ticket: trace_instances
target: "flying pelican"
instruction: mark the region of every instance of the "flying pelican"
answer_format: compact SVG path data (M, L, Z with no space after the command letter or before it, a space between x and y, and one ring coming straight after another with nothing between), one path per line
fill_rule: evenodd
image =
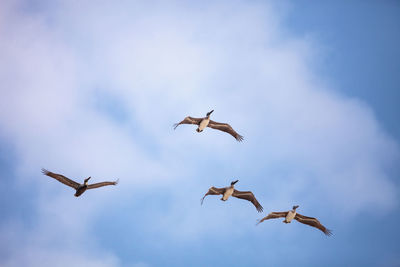
M116 185L119 181L117 180L113 182L102 182L88 185L88 181L92 178L90 177L84 179L84 183L80 184L60 174L58 174L54 173L42 168L42 173L57 180L62 183L75 189L76 191L75 195L73 196L78 197L82 194L88 189L92 189L104 186L112 185Z
M301 223L314 227L322 231L325 235L329 236L332 234L331 230L330 230L326 228L315 218L302 215L296 212L296 210L299 206L297 205L292 207L294 208L293 209L289 211L283 212L272 212L265 217L258 221L257 225L265 220L278 218L283 217L285 218L284 223L289 223L294 219L300 222Z
M204 198L208 195L218 195L222 194L224 196L220 199L225 202L231 196L246 200L251 201L256 208L258 212L262 212L263 208L259 203L251 191L239 191L235 189L234 188L234 184L235 184L240 180L235 180L237 181L232 181L230 186L229 187L221 188L211 187L201 200L201 204L203 204Z
M240 142L243 140L243 136L239 135L229 124L225 123L221 123L210 120L210 117L211 113L215 110L212 110L206 114L206 117L202 118L194 118L189 116L185 118L185 119L178 123L174 124L174 129L175 129L181 124L192 124L199 125L197 129L196 130L197 132L201 132L207 127L208 127L226 132L233 136L236 140Z

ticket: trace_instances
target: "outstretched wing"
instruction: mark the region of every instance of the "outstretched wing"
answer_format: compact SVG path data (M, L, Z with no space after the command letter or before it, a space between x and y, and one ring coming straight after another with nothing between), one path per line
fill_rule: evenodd
M294 219L295 219L301 223L306 224L310 226L314 227L322 231L325 235L329 236L333 234L332 233L331 230L328 229L323 226L316 218L310 217L305 216L298 213L297 213Z
M62 183L75 189L79 189L77 188L81 185L80 184L60 174L57 174L49 171L43 168L42 169L42 173L57 180Z
M113 185L117 185L119 181L120 180L115 180L117 181L109 182L102 182L88 185L87 189L92 189L105 186Z
M260 222L261 223L266 220L278 218L282 217L286 217L288 212L272 212L270 213L265 217L260 220L258 220L257 226Z
M240 142L244 140L243 136L239 135L230 125L225 123L221 123L210 120L208 126L208 127L226 132L233 136L236 140Z
M239 191L235 189L232 195L233 196L238 198L247 200L252 202L253 204L256 208L258 212L262 212L263 210L263 208L259 203L252 192L250 191Z
M184 124L192 124L199 125L200 123L203 119L204 118L194 118L189 116L188 115L185 119L180 122L173 125L174 129L176 129L179 125Z
M201 204L203 204L204 198L208 195L217 195L224 194L226 189L227 188L222 188L210 187L207 193L205 194L201 200Z

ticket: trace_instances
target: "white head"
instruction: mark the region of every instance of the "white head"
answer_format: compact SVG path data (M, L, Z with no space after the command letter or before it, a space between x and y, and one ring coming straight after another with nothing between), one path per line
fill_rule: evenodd
M87 186L88 185L88 181L92 178L90 177L88 177L88 178L84 180L84 185Z

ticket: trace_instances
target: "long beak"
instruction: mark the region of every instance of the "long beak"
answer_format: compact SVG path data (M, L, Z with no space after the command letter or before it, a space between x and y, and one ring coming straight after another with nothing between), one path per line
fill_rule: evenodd
M237 184L236 183L240 180L236 180L236 181L231 182L231 185Z
M91 178L92 177L87 177L89 178L85 179L85 183L87 183Z
M207 113L207 117L208 115L209 117L214 110L211 110L211 111Z

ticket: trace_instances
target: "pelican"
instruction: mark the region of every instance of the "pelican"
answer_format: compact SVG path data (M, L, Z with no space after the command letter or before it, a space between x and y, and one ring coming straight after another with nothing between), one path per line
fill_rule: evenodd
M237 181L232 181L230 186L228 187L222 188L210 187L208 191L203 197L201 200L201 204L203 204L204 198L208 195L218 195L222 194L223 195L221 199L222 201L226 201L231 196L246 200L251 201L256 208L258 212L262 212L263 208L259 203L252 192L250 191L239 191L235 189L234 188L234 184L235 184L240 180L235 180Z
M174 129L176 129L179 125L184 124L193 124L198 125L197 132L201 132L207 127L208 127L226 132L233 136L236 140L240 142L243 140L243 136L239 135L229 124L225 123L221 123L210 120L210 117L211 113L215 110L212 110L206 114L206 117L202 118L194 118L189 116L185 118L185 119L178 123L174 124Z
M296 209L300 206L296 205L294 205L292 210L284 212L272 212L265 217L258 221L257 225L265 220L278 218L282 217L286 218L282 221L285 223L289 223L294 219L301 223L314 227L322 231L325 235L329 236L332 234L331 230L330 230L326 228L315 218L302 215L296 212Z
M90 177L84 179L84 183L80 184L60 174L57 174L49 171L45 169L42 169L42 173L57 180L62 183L75 189L76 191L75 195L73 196L78 197L81 195L88 189L92 189L104 186L112 185L116 185L119 181L117 180L113 182L102 182L88 185L88 181L92 178Z

